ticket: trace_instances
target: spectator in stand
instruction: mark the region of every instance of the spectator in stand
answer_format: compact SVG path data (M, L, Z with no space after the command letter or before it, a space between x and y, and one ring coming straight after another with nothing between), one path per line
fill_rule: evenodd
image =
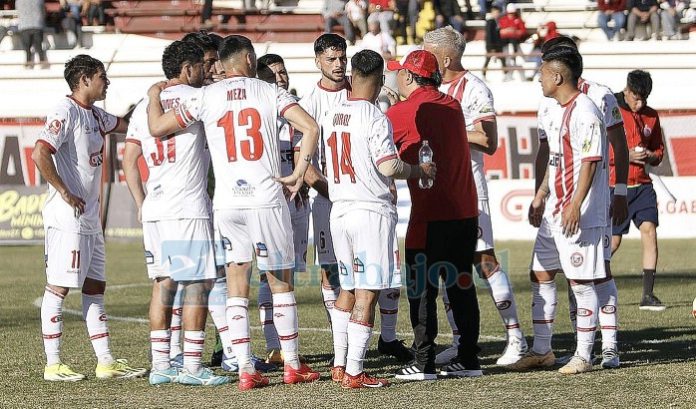
M552 39L559 37L559 32L558 34L556 23L551 21L539 25L535 34L534 34L526 41L534 44L530 55L526 60L536 62L536 68L532 76L525 78L531 82L539 72L542 62L541 53L542 55L542 47L544 43Z
M204 0L203 5L201 11L201 24L203 28L212 28L214 24L213 24L212 20L213 0Z
M500 34L499 20L502 10L501 5L493 4L490 9L490 17L486 20L485 33L486 55L484 65L482 71L482 76L485 81L486 78L489 61L494 57L491 53L501 54L503 51L503 43ZM506 65L505 58L501 58L500 56L495 56L501 63L504 73L506 73Z
M407 44L415 44L416 31L416 27L419 16L420 8L420 4L419 0L396 0L396 7L398 12L397 25L395 36L402 36Z
M391 34L393 27L395 4L394 0L369 0L369 10L370 15L375 14L378 16L380 23L380 28L382 32L387 32Z
M681 17L684 9L689 7L689 3L685 0L661 0L660 5L662 11L660 11L662 28L662 35L671 40L674 39L681 39L680 24Z
M322 12L325 23L325 33L331 33L334 25L341 25L344 30L345 37L351 44L355 44L355 37L352 25L348 18L345 10L346 8L346 0L325 0Z
M636 35L636 27L639 23L642 25L650 25L650 36L659 41L661 38L659 31L660 22L660 18L658 14L658 0L628 0L628 10L629 10L627 26L627 40L632 41ZM649 37L644 37L643 40L649 39Z
M396 42L390 33L381 31L379 17L373 14L368 17L368 32L364 37L361 45L363 49L367 49L372 50L380 54L384 59L388 61L392 59L396 56Z
M520 52L520 44L527 36L527 30L524 22L520 16L514 3L509 3L506 7L506 14L499 19L498 22L500 29L500 36L502 40L504 53L508 53L511 46L513 50L513 55L508 54L507 66L512 67L516 67L516 57ZM512 71L508 71L505 80L512 80ZM520 70L521 77L524 81L524 73Z
M456 31L461 32L463 31L465 19L462 15L458 0L434 0L433 5L435 9L436 19L435 17L436 28L440 28L450 24Z
M597 0L598 10L599 8L598 23L610 42L616 38L620 41L624 39L621 31L624 27L626 20L625 9L626 11L626 0ZM609 27L608 23L613 20L613 27Z
M352 24L354 29L357 29L359 32L359 37L362 38L364 37L368 30L366 20L368 3L364 0L349 0L345 6L345 11L348 18Z
M66 34L73 33L75 38L71 40L68 34L69 41L72 45L72 48L78 47L83 49L82 22L82 17L81 13L82 9L82 0L59 0L65 15L61 23L62 28L66 30Z
M106 18L104 5L102 0L85 0L85 7L87 10L87 23L93 25L98 25L102 26L106 24Z
M44 0L19 0L16 4L16 9L19 15L18 26L26 56L25 68L30 69L34 69L34 54L38 54L42 69L50 68L47 57L42 45L45 25L45 7Z

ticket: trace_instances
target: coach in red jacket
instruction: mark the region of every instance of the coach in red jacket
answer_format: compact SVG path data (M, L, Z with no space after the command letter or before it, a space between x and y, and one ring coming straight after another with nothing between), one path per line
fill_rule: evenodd
M433 159L440 169L431 189L421 189L416 179L408 181L412 204L406 240L407 281L411 323L414 330L415 361L396 372L396 378L415 380L435 379L435 338L437 334L437 299L440 275L444 278L455 321L461 333L458 356L441 370L441 374L453 376L481 376L478 355L478 346L480 314L472 274L473 257L478 233L478 200L472 173L465 121L459 103L451 97L438 91L441 79L435 55L423 50L415 50L399 61L388 62L388 70L397 71L398 92L407 99L394 105L386 112L393 126L394 140L402 161L413 164L418 163L422 142L427 140L433 151Z

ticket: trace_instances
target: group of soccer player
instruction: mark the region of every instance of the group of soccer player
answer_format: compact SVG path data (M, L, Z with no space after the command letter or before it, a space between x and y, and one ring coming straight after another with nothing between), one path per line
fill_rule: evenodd
M77 381L85 378L59 359L63 301L70 288L82 288L84 318L98 359L97 378L138 378L147 372L111 355L104 303L104 244L98 211L104 133L127 132L123 168L142 223L146 265L153 287L149 313L152 366L149 372L150 384L224 385L231 381L202 364L207 313L212 317L224 350L223 368L239 372L239 390L263 387L270 381L262 372L281 365L285 384L317 381L321 377L299 355L298 314L293 282L294 273L306 271L307 237L311 215L317 262L321 267L321 292L333 337L332 380L347 388L384 387L390 382L368 375L362 368L373 330L377 304L382 319L378 350L407 364L414 356L395 335L401 283L394 179L437 179L436 163L408 164L400 159L393 139L391 122L375 103L384 86L384 59L370 50L360 51L351 58L352 76L347 76L346 40L335 34L324 34L315 41L314 50L321 79L299 100L288 92L289 78L282 57L270 53L257 59L252 42L242 36L221 37L198 31L168 45L161 62L167 80L153 85L132 112L129 124L93 105L104 98L109 84L102 62L83 54L67 62L64 76L72 91L49 116L32 155L50 190L45 209L47 284L41 309L42 330L47 361L43 379L54 381ZM539 110L540 150L538 154L536 195L529 211L530 222L539 228L532 264L534 343L529 349L521 330L511 283L495 256L483 158L498 148L494 100L486 84L460 65L466 44L462 35L448 26L425 34L424 49L435 56L443 80L440 91L459 102L466 125L479 211L475 267L487 284L507 332L507 346L496 363L518 370L555 365L551 342L556 306L555 274L563 272L570 284L571 318L577 332L577 350L559 371L567 375L592 369L592 348L598 319L602 333L602 367L619 367L616 339L617 291L609 269L611 225L626 218L625 197L628 157L615 98L606 87L581 79L583 61L573 41L564 37L545 43L541 76L544 99ZM258 307L268 355L262 358L252 356L249 317L250 274L253 260L261 274ZM443 295L455 343L436 357L436 365L444 366L457 357L458 333L445 291ZM617 182L610 216L608 140L613 146ZM145 188L137 162L142 156L149 171ZM481 370L455 372L460 376L481 376ZM317 192L310 201L308 187Z

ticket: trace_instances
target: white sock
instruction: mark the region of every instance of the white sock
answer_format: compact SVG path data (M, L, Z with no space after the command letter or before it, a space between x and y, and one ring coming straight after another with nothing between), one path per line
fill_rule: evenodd
M365 355L369 344L373 329L373 325L367 323L350 320L347 327L348 335L348 349L346 369L346 373L352 376L355 376L363 372L363 364Z
M203 331L184 331L184 349L183 366L190 374L197 374L202 367L201 362L202 353L204 348L205 332Z
M47 365L52 365L60 363L60 347L63 327L62 314L62 309L64 298L63 296L47 287L46 286L41 306L41 318L42 334Z
M298 354L298 322L297 309L294 292L290 292L276 293L272 294L274 314L273 314L275 326L279 337L280 343L284 357L285 364L290 366L295 369L299 369L300 366Z
M507 275L500 267L496 272L491 275L487 280L489 286L489 290L507 331L508 336L524 340L523 334L521 330L517 314L516 304L512 288Z
M381 337L384 342L391 342L397 340L396 330L400 293L400 289L389 289L381 290L379 295L378 302L380 310Z
M587 284L578 284L571 286L576 299L578 312L577 317L577 345L575 354L590 362L591 352L593 347L597 322L598 299L593 283Z
M260 283L258 297L258 304L260 320L266 343L266 350L269 351L273 349L280 349L280 343L273 319L273 302L270 288L266 280L261 280Z
M609 349L617 349L618 315L618 291L614 279L594 285L597 294L599 310L599 321L602 339L602 350Z
M346 366L347 355L348 351L348 325L350 318L351 312L338 308L334 308L334 320L332 326L332 331L335 357L334 355L334 366Z
M322 297L327 314L330 324L332 323L333 317L333 311L334 305L339 295L340 291L340 287L329 287L327 288L322 285L321 287Z
M226 314L233 352L238 360L240 374L243 371L254 374L255 370L251 362L251 347L250 332L248 316L248 299L240 297L228 297L227 302Z
M568 283L567 291L568 295L569 309L569 317L571 325L573 332L576 332L577 324L577 303L572 289L570 283Z
M155 370L165 370L170 368L170 352L171 330L154 330L150 332L150 337L152 361L152 368Z
M232 350L231 337L227 323L226 310L227 288L226 280L222 279L223 280L216 280L209 296L209 303L208 307L213 322L219 334L225 355L229 357L233 356Z
M82 303L83 319L85 320L92 345L98 360L99 364L111 364L114 360L111 354L109 343L109 335L107 323L107 318L104 307L104 294L92 295L82 293Z
M538 354L547 354L551 349L551 343L553 331L553 325L555 317L557 301L556 284L553 282L532 283L533 298L532 303L532 312L534 335L533 351Z
M172 307L172 316L170 326L171 333L170 354L170 358L174 358L183 353L181 342L182 322L183 302L184 288L183 284L179 284L177 288Z
M454 322L453 312L451 308L449 300L444 283L441 282L440 287L440 292L442 295L443 302L448 322L452 330L452 338L453 336L452 346L457 347L459 344L459 340L460 336L455 320Z

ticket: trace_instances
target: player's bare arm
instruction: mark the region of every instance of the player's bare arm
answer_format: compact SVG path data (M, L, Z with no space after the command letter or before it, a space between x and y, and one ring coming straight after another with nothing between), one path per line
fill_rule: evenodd
M119 117L117 126L110 132L115 133L126 133L130 122L122 117Z
M328 183L324 175L314 166L310 164L304 176L304 182L312 188L316 190L318 194L328 199L329 198L328 187ZM297 164L300 159L300 152L295 150L294 155L294 163Z
M628 207L626 197L625 187L627 182L629 166L629 153L625 133L623 126L617 126L612 129L608 130L607 136L614 153L614 161L616 180L616 185L623 185L623 189L615 190L612 203L612 218L613 224L618 226L625 220L628 215Z
M138 220L141 221L141 211L145 196L145 192L141 180L141 175L137 163L139 157L142 156L142 150L140 146L134 143L127 142L126 145L122 164L125 175L127 185L137 207L138 211Z
M580 212L580 208L588 193L592 183L596 169L597 161L586 161L581 164L577 185L577 190L570 202L562 212L562 222L563 232L567 238L579 232Z
M493 155L497 149L498 145L497 124L496 119L490 119L477 122L474 126L474 131L467 131L467 136L470 148L476 150L480 151L488 155Z
M52 158L52 153L49 146L39 141L35 145L32 155L32 159L37 166L43 178L59 192L64 201L70 205L75 211L77 217L85 211L85 200L71 193L58 173Z
M540 139L539 146L535 160L535 193L537 192L544 181L546 176L549 159L549 147L548 143L546 139Z
M176 109L173 109L166 113L164 111L161 105L160 94L166 82L159 82L151 86L148 92L148 96L149 100L147 109L148 117L148 125L150 133L153 137L160 138L175 132L181 129L183 129L176 118Z
M544 176L541 178L537 178L536 184L538 184L533 201L530 205L528 212L528 220L532 226L538 228L541 224L542 219L545 208L545 203L550 191L548 182L549 176L547 167L544 167L543 170L537 169L537 171L543 171Z
M316 150L319 134L319 129L317 124L306 111L298 105L294 105L284 111L284 117L294 129L303 134L303 142L300 147L299 160L296 165L292 175L277 179L279 182L287 186L292 194L291 199L300 189L304 181L304 177L307 170L311 164L311 158Z
M428 178L435 179L437 171L436 162L425 163L418 165L411 165L404 162L400 158L395 158L383 162L378 166L378 170L382 175L396 179Z

